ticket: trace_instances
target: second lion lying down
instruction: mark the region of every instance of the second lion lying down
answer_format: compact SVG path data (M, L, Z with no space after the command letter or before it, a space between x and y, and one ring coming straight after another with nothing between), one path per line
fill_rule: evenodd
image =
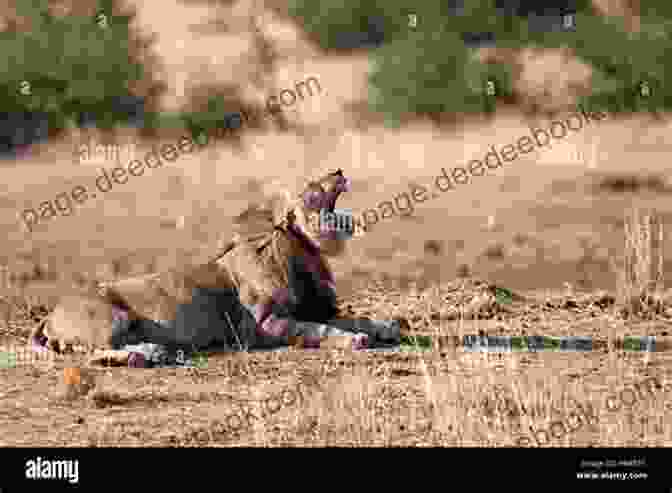
M338 196L349 189L349 182L340 169L309 183L297 197L286 195L271 200L263 207L251 207L237 218L234 238L218 256L205 264L181 270L99 284L95 292L64 297L46 322L33 332L33 343L61 352L68 344L81 343L91 348L118 349L141 343L161 344L171 353L218 346L242 349L266 348L297 343L311 347L337 345L341 347L366 348L381 342L398 343L399 327L397 322L380 322L365 320L334 319L337 313L334 277L325 257L343 252L343 238L320 232L316 218L322 209L333 212ZM142 366L147 362L139 361L136 366Z

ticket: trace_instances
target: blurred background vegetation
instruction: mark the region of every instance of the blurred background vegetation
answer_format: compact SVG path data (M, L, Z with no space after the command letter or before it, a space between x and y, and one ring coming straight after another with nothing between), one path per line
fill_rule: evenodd
M114 99L128 98L127 83L142 74L142 67L130 61L128 54L128 19L112 19L109 13L105 23L97 23L96 18L84 18L80 16L55 17L49 16L46 0L28 0L16 3L17 14L31 19L31 29L26 31L7 31L0 34L0 84L3 109L45 112L54 118L54 123L67 118L75 120L82 114L95 113L101 125L108 126L125 118L119 114L119 104L113 104ZM109 11L109 0L100 1L102 12L107 6ZM30 85L23 89L24 80Z
M515 49L528 47L551 48L570 47L578 58L592 66L595 74L590 94L579 98L578 102L588 109L620 113L647 111L662 112L672 108L672 87L664 85L672 69L672 3L665 0L640 0L641 29L637 33L628 32L622 18L601 16L595 11L589 0L562 1L471 0L464 2L441 0L417 0L411 3L398 0L325 0L318 2L307 0L290 0L290 12L324 50L350 49L355 40L361 40L362 47L373 48L371 56L375 69L370 80L370 104L373 109L384 113L391 123L399 122L406 113L434 115L491 111L499 104L515 103L512 99L510 68L503 63L481 63L469 52L485 45ZM487 91L487 80L494 81L497 91L493 98ZM566 15L574 15L569 29L563 27Z
M540 2L517 0L417 0L411 3L399 0L289 0L289 14L326 51L367 50L373 69L371 76L369 106L394 126L408 116L426 115L433 117L471 113L491 113L501 104L514 104L511 67L504 63L483 62L472 54L482 45L516 49L527 47L554 48L567 47L595 70L590 94L576 101L592 111L625 112L665 112L672 108L672 87L664 84L672 65L672 3L667 0L640 0L641 30L630 33L621 18L597 15L589 0L551 0ZM144 77L144 67L130 55L131 37L129 26L132 17L113 13L113 0L99 0L97 12L106 14L87 17L74 15L55 18L48 13L48 0L23 0L16 3L17 14L31 19L31 29L22 31L9 28L0 34L0 99L0 153L56 133L70 125L109 128L119 124L150 128L182 126L196 135L223 123L232 111L228 95L211 94L198 113L165 114L148 110L143 98L131 93L133 82ZM564 15L573 15L572 28L563 28Z

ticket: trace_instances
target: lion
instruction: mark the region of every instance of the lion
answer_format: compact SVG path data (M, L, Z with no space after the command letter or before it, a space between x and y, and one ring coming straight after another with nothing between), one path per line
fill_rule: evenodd
M344 249L344 238L320 231L319 218L322 209L332 212L341 193L349 190L349 181L340 169L307 183L296 197L285 191L272 197L263 204L250 207L234 220L234 236L214 258L202 264L155 274L97 283L84 292L63 297L47 320L33 331L31 340L60 352L71 343L78 342L90 348L113 349L142 341L178 346L206 347L219 344L227 346L262 347L287 336L286 317L312 322L326 322L338 315L334 277L326 257L340 255ZM248 320L250 312L254 320Z

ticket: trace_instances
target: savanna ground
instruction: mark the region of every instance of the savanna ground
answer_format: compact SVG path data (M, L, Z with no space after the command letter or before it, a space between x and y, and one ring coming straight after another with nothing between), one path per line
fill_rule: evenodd
M559 446L669 446L672 441L672 395L664 390L617 412L607 410L605 398L652 376L669 383L672 378L670 352L622 352L612 342L626 334L668 337L672 326L669 279L663 279L642 306L630 302L645 282L671 270L658 251L649 251L636 226L651 232L643 216L631 217L632 209L652 210L663 223L663 244L669 247L672 201L669 149L672 138L669 118L611 117L417 207L412 215L384 220L363 237L352 239L346 255L333 261L344 313L385 318L404 316L413 332L454 335L487 333L592 336L605 346L583 353L467 354L448 344L436 344L427 352L363 353L311 350L209 356L206 369L176 370L88 369L96 385L84 396L64 399L62 360L53 365L0 370L0 446L98 446L391 445L510 446L530 428L545 429L555 420L567 420L575 401L598 412L599 421L550 442ZM193 88L256 75L255 38L250 35L248 18L265 18L260 24L280 55L273 71L262 76L269 90L287 88L311 75L318 77L324 91L291 107L287 116L298 131L243 129L243 152L218 144L147 173L79 207L72 216L53 218L27 233L18 213L77 185L91 183L100 169L73 160L74 147L96 133L74 132L38 146L20 160L3 162L0 225L5 251L3 343L25 343L29 329L78 278L106 278L154 271L210 257L229 229L231 218L271 188L340 167L353 179L353 191L340 199L338 206L360 211L407 191L409 182L429 185L442 166L452 167L483 156L491 145L503 146L529 133L528 124L548 128L548 119L511 112L444 130L421 121L393 131L369 122L347 108L366 99L367 56L325 56L270 10L242 2L213 6L205 2L136 2L138 28L156 33L153 50L160 60L167 89L161 104L167 111L182 106ZM551 55L530 60L523 78L536 90L549 73L571 74L571 62ZM304 399L283 405L272 417L255 411L259 401L300 385ZM177 140L170 132L153 139L118 129L111 138L136 141L139 156L153 144ZM522 295L509 305L496 304L488 287L494 283ZM251 426L232 426L227 417L242 409L252 409ZM251 100L266 94L242 82ZM551 97L562 88L547 87Z

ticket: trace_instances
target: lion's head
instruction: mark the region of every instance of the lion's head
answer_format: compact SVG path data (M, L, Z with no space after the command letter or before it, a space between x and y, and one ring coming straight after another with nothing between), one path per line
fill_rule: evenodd
M294 209L296 215L295 222L311 240L318 245L322 253L328 256L336 256L343 252L347 238L354 233L354 221L349 221L350 230L344 234L329 228L324 223L324 218L334 214L337 202L341 194L350 190L350 180L344 176L342 169L329 173L317 180L309 182L301 193Z
M262 204L253 205L234 219L234 241L248 240L263 236L278 226L285 227L291 224L294 228L298 228L321 253L327 256L335 256L342 253L348 236L354 234L354 221L349 222L353 230L348 234L340 234L336 231L329 231L322 223L326 213L334 213L339 196L350 189L350 182L341 169L314 180L308 181L298 193L292 193L286 189L274 190L271 196Z

